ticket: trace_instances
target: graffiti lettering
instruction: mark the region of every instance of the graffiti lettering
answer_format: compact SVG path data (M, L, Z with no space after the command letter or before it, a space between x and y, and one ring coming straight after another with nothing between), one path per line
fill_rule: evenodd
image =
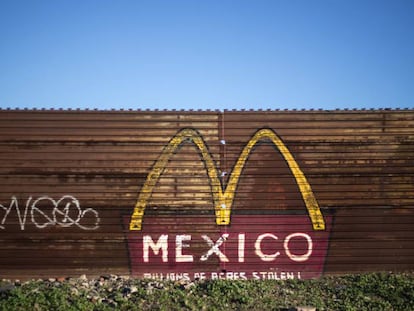
M200 259L200 261L206 261L212 254L216 254L219 258L221 262L227 262L229 261L227 257L220 251L219 247L228 239L229 235L230 234L223 234L215 243L206 235L202 235L202 237L207 243L210 247L210 248Z
M255 252L257 256L261 258L262 261L272 261L276 259L280 254L280 252L278 251L273 254L269 255L268 254L264 254L261 249L261 243L264 238L271 238L275 240L278 240L278 237L272 234L268 233L260 235L256 240L255 245Z
M161 250L162 252L162 261L167 263L168 259L168 235L161 235L155 244L151 236L147 235L143 237L143 258L144 262L149 262L149 248L151 248L155 255L158 255Z
M183 253L182 249L184 248L188 248L191 246L187 243L185 244L182 242L186 241L190 241L191 239L191 235L177 235L176 238L176 258L177 262L193 262L193 256L184 254Z
M313 244L312 240L310 236L304 233L294 233L287 236L284 241L284 248L288 257L294 261L299 262L307 261L312 253L313 248ZM305 239L307 243L308 247L308 251L305 254L301 255L292 254L289 248L289 244L290 240L295 237L301 237Z
M243 215L233 214L231 226L225 228L215 227L214 223L210 222L204 231L199 224L204 224L205 220L197 216L181 215L172 222L169 215L147 215L144 232L128 231L127 236L131 272L133 276L141 277L150 274L154 277L178 276L188 272L191 279L216 278L233 278L230 272L234 273L234 278L245 276L250 279L279 279L290 278L285 272L300 278L314 278L322 275L328 247L329 236L332 222L332 215L324 215L326 230L314 230L309 224L309 215L268 214L264 215ZM130 222L130 216L124 216L123 220L126 227Z
M286 236L283 240L282 249L280 249L289 260L297 262L303 262L308 260L312 254L313 250L313 243L312 239L307 233L297 232ZM143 237L143 263L150 263L149 249L156 256L160 255L163 263L169 262L168 249L169 243L169 234L161 234L156 243L149 234ZM254 240L254 253L261 261L266 262L274 261L282 254L277 248L278 245L273 245L273 253L269 254L265 253L263 245L265 239L276 241L279 240L277 235L269 233L265 233L257 236ZM220 262L230 262L227 256L219 249L229 238L230 234L225 233L214 243L210 236L204 235L200 237L207 243L210 248L199 258L199 261L204 262L208 260L211 255L215 254L219 258ZM193 255L187 254L183 256L182 249L184 247L190 248L190 244L183 244L183 241L191 241L191 235L176 235L175 242L175 263L189 262L193 262ZM238 240L238 262L244 262L245 245L244 241L246 234L240 232L237 236ZM305 254L294 254L293 251L297 252L298 247L291 247L290 244L294 238L304 238L305 244L298 242L303 245L299 250Z
M214 280L218 279L227 280L246 280L248 279L265 280L265 279L274 280L302 279L302 273L299 271L295 272L287 271L281 271L277 272L273 271L254 271L250 272L240 271L228 271L224 272L184 272L176 273L172 272L168 273L143 273L143 277L146 278L161 280L166 280L175 281L184 280L188 281L192 279L197 280L201 280L210 279Z
M51 226L67 227L76 226L83 230L96 230L99 226L100 219L97 211L91 208L81 209L79 202L74 196L66 195L58 200L45 196L40 197L35 200L31 197L27 199L24 209L20 209L17 197L13 196L8 207L0 204L0 210L4 211L4 215L1 219L0 225L0 229L5 229L5 225L11 211L15 208L21 231L25 230L26 224L29 222L28 217L30 214L30 221L36 228L41 229ZM82 224L81 221L86 217L93 219L87 223L89 224Z
M301 279L301 272L293 273L295 272L253 272L252 274L252 278L255 279L263 279L280 280L284 280L293 279L298 278L296 279Z

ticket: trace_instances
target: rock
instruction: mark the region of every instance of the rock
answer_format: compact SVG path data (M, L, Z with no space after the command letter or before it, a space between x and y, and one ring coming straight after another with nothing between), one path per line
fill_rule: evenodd
M88 282L84 282L80 284L82 285L81 286L85 288L89 288L89 283Z
M83 281L87 281L88 280L85 274L84 274L80 276L79 279L79 280Z
M107 274L105 275L100 276L100 280L101 279L105 281L106 280L110 280L111 279L111 275Z
M315 307L305 306L300 306L296 307L296 310L299 311L316 311L316 308Z
M95 304L98 303L99 303L103 300L98 296L92 296L90 299L91 302Z
M149 295L150 294L152 293L154 288L152 284L150 282L149 284L147 284L146 291Z
M121 292L122 293L124 297L126 297L130 295L132 291L131 290L129 287L124 287Z

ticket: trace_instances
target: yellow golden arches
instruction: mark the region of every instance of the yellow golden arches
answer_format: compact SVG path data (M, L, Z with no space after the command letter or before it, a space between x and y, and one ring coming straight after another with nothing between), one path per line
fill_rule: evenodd
M313 230L325 230L325 224L324 219L312 190L306 178L288 149L272 129L260 129L255 134L248 142L241 153L230 175L228 183L223 193L223 186L219 178L217 169L204 140L198 131L190 128L186 128L179 131L170 141L164 149L161 155L148 175L140 193L132 214L130 224L130 230L141 230L143 217L147 203L151 196L153 189L164 170L169 160L183 142L188 141L194 143L200 152L201 156L205 163L206 168L211 185L217 225L228 225L230 222L231 209L239 179L245 164L253 148L260 140L267 139L273 143L282 155L287 163L297 183L305 204L313 226Z

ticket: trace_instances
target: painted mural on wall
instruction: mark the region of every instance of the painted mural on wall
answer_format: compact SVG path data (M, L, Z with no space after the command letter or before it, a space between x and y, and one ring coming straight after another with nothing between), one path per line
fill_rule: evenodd
M328 243L332 220L331 216L323 216L312 189L300 167L287 147L276 133L271 128L259 129L244 146L230 174L227 184L222 183L216 165L205 141L197 130L190 128L183 128L168 143L153 166L142 187L132 214L123 221L130 230L127 234L131 271L134 276L155 278L184 279L222 278L227 279L278 279L318 277L322 274ZM307 215L232 215L231 211L239 180L251 152L259 142L269 142L274 146L283 158L296 181L297 187L306 207ZM195 145L205 166L211 189L214 204L215 220L192 216L178 216L173 220L165 217L150 215L144 216L147 205L154 188L165 169L170 159L186 142Z

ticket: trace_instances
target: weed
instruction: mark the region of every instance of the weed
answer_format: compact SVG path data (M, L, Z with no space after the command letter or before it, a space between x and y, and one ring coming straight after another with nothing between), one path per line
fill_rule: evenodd
M148 280L130 280L126 283L106 283L101 286L91 286L84 288L77 283L61 282L46 282L32 281L19 286L12 286L4 280L1 284L3 290L0 296L0 310L32 310L36 311L49 310L130 310L245 310L253 311L258 310L287 310L298 305L306 305L315 307L319 310L414 310L414 274L373 273L338 277L329 277L313 280L291 280L283 281L265 280L261 281L253 280L246 281L236 280L209 280L186 284Z

